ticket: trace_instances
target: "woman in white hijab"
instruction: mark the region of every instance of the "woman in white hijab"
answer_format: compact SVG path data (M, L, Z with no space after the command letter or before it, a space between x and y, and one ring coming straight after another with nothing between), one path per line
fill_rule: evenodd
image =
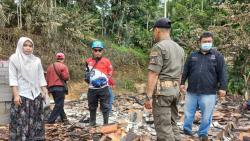
M47 85L46 81L44 77L44 72L42 67L41 60L37 57L33 55L34 46L33 41L29 38L25 37L21 37L18 42L17 46L16 51L9 59L9 84L12 88L13 98L11 106L10 115L10 125L9 127L10 135L9 139L12 141L41 140L45 140L45 129L43 117L43 100L47 93L46 85Z

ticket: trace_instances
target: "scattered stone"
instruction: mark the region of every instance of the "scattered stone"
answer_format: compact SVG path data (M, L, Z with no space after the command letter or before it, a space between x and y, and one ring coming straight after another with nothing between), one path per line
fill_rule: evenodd
M87 100L87 93L82 93L79 99L82 100Z
M117 94L113 106L114 106L112 114L109 119L110 123L109 125L103 125L103 118L101 112L97 112L97 125L94 127L90 127L88 122L89 118L89 113L86 99L82 100L70 101L65 104L65 111L70 122L67 124L61 122L51 125L52 124L46 125L46 140L51 141L57 140L60 141L75 141L84 140L88 141L92 140L95 141L103 140L108 141L141 140L147 141L152 140L152 141L156 140L156 135L152 110L145 109L143 105L139 104L138 101L144 101L145 94L136 94L127 93L129 94ZM213 122L209 131L209 139L214 140L222 140L226 141L241 140L249 140L250 124L249 120L250 112L244 112L244 114L240 113L235 103L235 99L227 100L222 103L217 103L216 110L213 116ZM8 126L0 126L0 140L8 140ZM197 132L201 116L198 110L195 115L195 120L198 121L193 123L193 132ZM182 133L181 136L184 141L194 141L199 139L196 133L193 137L187 136ZM180 120L177 121L177 125L181 130L183 126L184 116L183 110L180 114ZM181 110L185 106L181 100L182 104L178 106Z

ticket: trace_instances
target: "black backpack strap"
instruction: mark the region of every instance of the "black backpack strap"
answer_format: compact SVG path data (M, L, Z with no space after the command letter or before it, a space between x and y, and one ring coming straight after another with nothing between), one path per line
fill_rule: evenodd
M102 59L98 59L97 61L96 59L96 62L90 71L89 68L87 61L86 63L86 67L88 72L90 72L95 68L99 61L100 60Z
M88 63L86 61L85 63L86 71L89 71Z
M219 61L218 57L221 55L220 52L215 49L212 49L211 51L212 55L215 55L216 63L217 63L216 68L216 72L218 72L218 65Z

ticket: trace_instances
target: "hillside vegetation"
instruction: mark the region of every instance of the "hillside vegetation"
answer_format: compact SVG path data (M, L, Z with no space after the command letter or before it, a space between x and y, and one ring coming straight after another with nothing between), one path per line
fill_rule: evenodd
M114 65L117 82L120 86L132 89L134 82L140 82L145 81L148 58L148 53L153 43L151 29L156 19L164 16L164 4L159 0L95 0L91 1L87 0L41 0L24 1L20 4L16 4L12 1L6 0L0 0L0 59L7 59L15 50L17 41L20 36L27 36L32 38L35 43L35 54L41 58L45 69L49 63L54 61L53 55L58 51L66 53L67 65L70 67L71 79L75 81L82 80L83 76L81 60L82 56L89 57L90 55L89 43L95 39L100 39L104 41L106 45L105 55L111 60ZM198 37L204 31L208 30L213 32L215 37L215 45L219 51L223 53L227 61L229 73L229 92L233 94L242 94L249 92L250 80L250 23L250 5L248 0L173 0L167 2L166 14L173 22L172 38L180 44L185 50L187 55L192 51L198 49Z

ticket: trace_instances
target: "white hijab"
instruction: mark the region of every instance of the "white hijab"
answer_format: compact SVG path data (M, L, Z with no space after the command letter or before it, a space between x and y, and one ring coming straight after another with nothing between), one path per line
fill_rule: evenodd
M23 46L26 41L30 41L31 42L33 46L33 51L34 49L34 45L33 41L29 38L25 37L21 37L18 42L17 45L16 51L11 58L13 59L13 62L24 79L28 81L32 86L34 88L40 89L39 88L40 86L39 81L38 64L39 62L40 64L40 59L32 54L28 55L24 54L23 51Z

